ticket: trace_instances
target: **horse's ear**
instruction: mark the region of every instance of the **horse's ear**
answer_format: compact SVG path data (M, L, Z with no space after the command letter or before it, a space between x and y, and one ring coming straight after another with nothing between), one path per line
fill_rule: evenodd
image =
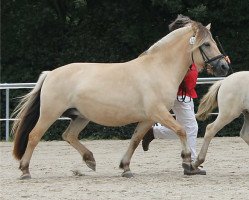
M210 23L205 27L209 30L211 29L211 23Z

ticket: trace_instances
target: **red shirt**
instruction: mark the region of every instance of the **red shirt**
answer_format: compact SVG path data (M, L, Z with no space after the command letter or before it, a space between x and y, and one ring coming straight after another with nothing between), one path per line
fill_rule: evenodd
M183 82L180 84L177 95L184 96L188 96L192 98L197 98L197 94L195 89L197 81L198 75L198 73L197 68L195 64L192 64L192 65L185 76Z

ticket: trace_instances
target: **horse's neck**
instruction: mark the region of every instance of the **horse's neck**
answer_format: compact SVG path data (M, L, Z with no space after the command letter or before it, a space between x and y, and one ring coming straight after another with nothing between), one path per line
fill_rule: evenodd
M159 66L164 73L166 75L170 73L170 76L168 77L167 78L177 85L179 85L183 79L187 72L192 61L191 56L191 50L190 52L191 47L189 43L189 40L192 35L192 32L188 31L188 32L183 35L185 36L179 37L179 35L163 45L160 46L160 51L156 51L153 53L155 58L163 64L159 65Z

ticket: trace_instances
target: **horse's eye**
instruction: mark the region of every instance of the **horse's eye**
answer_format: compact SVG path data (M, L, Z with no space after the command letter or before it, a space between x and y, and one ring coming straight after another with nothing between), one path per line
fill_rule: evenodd
M204 46L209 47L210 47L210 43L206 42L205 41Z

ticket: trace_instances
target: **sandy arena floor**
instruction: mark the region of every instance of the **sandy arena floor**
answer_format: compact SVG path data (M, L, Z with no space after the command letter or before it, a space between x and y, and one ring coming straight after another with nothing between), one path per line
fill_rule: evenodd
M97 171L93 172L83 163L79 154L67 143L62 141L44 142L40 142L34 153L31 161L30 168L32 179L28 180L18 180L21 173L18 169L19 163L11 157L12 143L0 142L0 167L1 171L0 176L0 199L7 200L31 199L38 200L77 199L82 200L96 200L101 199L106 200L110 199L115 200L122 199L137 200L141 199L156 200L162 199L175 200L185 199L204 200L208 199L219 200L225 200L229 199L240 200L244 200L249 199L249 149L247 144L240 138L215 138L211 143L204 166L207 171L207 176L189 176L183 175L183 171L181 167L180 148L180 144L179 140L156 140L152 142L148 152L143 152L140 144L131 161L131 169L136 177L129 179L120 177L122 171L118 168L120 160L128 146L129 140L108 140L82 141L94 154L97 164ZM203 139L198 139L198 151Z

